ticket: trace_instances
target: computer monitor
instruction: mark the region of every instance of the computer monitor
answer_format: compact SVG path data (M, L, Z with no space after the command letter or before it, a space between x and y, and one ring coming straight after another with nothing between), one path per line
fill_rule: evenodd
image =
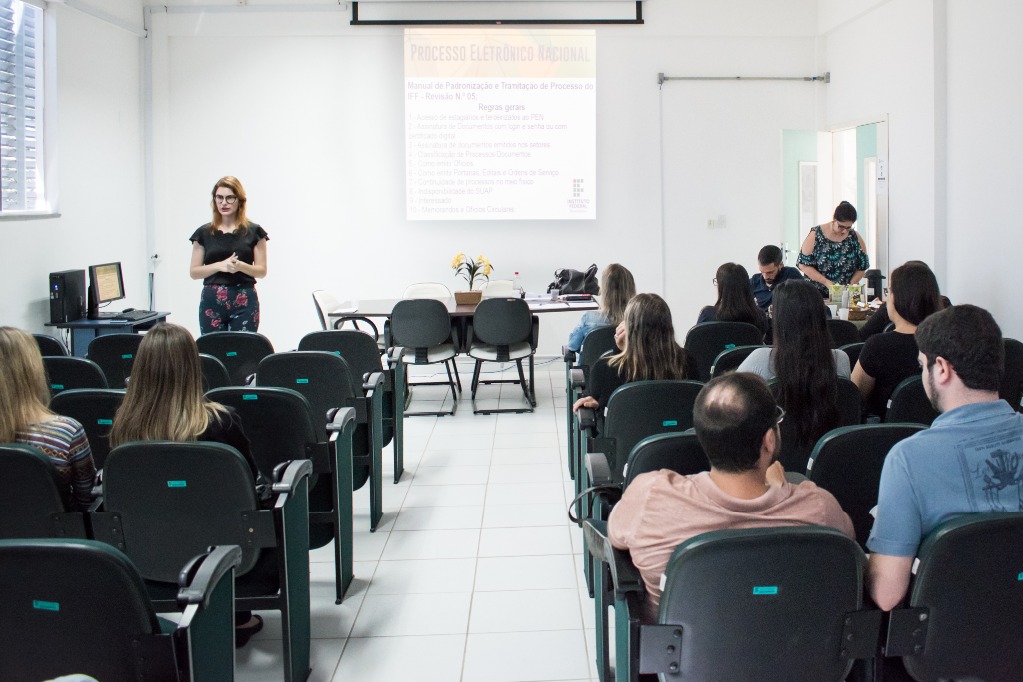
M88 318L93 319L99 319L103 317L113 317L119 313L115 312L107 314L100 314L99 305L124 298L124 291L122 271L120 262L109 263L89 266L89 301Z

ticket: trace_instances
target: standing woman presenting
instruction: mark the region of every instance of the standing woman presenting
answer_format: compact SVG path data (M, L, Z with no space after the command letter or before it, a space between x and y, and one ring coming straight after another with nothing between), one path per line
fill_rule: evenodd
M860 282L869 266L869 259L865 251L865 244L861 236L852 228L857 218L857 211L848 201L842 201L835 209L832 221L813 227L802 244L797 263L799 267L826 298L830 293L828 287L833 284L847 285Z
M267 271L267 233L258 225L249 221L246 215L246 195L241 182L233 176L226 176L217 181L212 192L213 220L196 230L190 238L193 245L190 272L191 279L204 279L199 310L200 333L204 334L215 331L257 331L260 317L258 296L255 287L256 279L264 277Z

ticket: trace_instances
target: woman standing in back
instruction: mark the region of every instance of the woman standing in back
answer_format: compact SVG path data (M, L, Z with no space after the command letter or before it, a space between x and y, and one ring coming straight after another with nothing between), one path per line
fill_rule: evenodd
M862 237L852 228L857 218L857 211L848 201L842 201L835 209L832 221L813 227L802 244L797 264L808 279L812 280L823 297L829 297L829 287L833 284L847 285L860 282L869 266L869 259L865 251L866 247Z
M212 192L213 221L198 228L189 239L193 244L190 272L191 279L202 279L204 284L199 307L199 321L201 334L217 331L258 331L260 318L259 301L255 286L257 280L267 274L267 247L268 235L262 227L249 221L246 214L247 197L240 181L233 176L226 176L217 181Z
M636 293L635 281L631 272L621 264L613 263L604 268L601 290L599 297L599 310L585 312L579 323L570 334L567 346L568 350L575 352L580 350L586 335L595 328L602 326L616 326L622 322L627 304Z
M25 331L11 327L0 327L0 443L17 443L35 446L54 464L61 494L70 509L83 510L89 506L96 471L89 443L81 425L73 419L55 414L48 409L50 394L41 355L35 339Z

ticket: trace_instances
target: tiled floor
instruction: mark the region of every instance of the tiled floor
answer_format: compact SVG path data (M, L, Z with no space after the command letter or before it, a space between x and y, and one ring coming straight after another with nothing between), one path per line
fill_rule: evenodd
M560 359L537 365L538 407L533 414L473 415L468 395L469 371L461 371L466 392L455 416L406 418L405 474L399 484L391 485L390 449L385 450L384 517L376 533L368 533L368 495L364 489L356 493L355 544L355 581L342 606L334 605L332 551L330 546L312 552L312 681L371 682L399 679L475 682L593 680L593 606L583 587L580 567L581 533L568 522L566 511L573 492L565 460L564 366ZM282 679L279 614L265 611L266 628L238 653L238 679L246 681ZM523 400L517 386L481 386L479 397L488 404L519 405ZM439 396L442 388L417 391L415 410L425 406L422 398Z

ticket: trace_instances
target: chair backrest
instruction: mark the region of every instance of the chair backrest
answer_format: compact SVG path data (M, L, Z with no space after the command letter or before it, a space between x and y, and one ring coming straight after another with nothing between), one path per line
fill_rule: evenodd
M52 336L44 334L32 334L38 344L41 355L46 356L70 356L68 350L62 341Z
M576 364L586 372L594 365L599 358L607 352L617 350L614 338L616 327L611 325L607 325L594 328L586 334L581 345Z
M90 342L87 353L87 358L97 363L103 371L109 387L119 389L125 388L140 344L143 339L143 335L130 333L124 334L119 333L97 336Z
M768 347L762 344L755 345L739 346L721 351L713 361L710 372L710 379L719 376L723 373L736 370L741 363L756 349Z
M0 540L0 597L3 601L3 616L0 620L0 638L4 643L4 678L10 680L45 680L74 672L88 675L99 680L142 679L160 681L177 679L170 638L164 638L162 647L152 636L160 634L160 627L141 578L129 559L114 547L88 540Z
M321 325L321 328L325 330L329 328L328 321L329 313L341 306L341 301L332 293L326 290L319 289L313 291L312 294L317 315Z
M452 297L451 291L446 285L436 282L423 282L409 285L403 293L402 299L434 299L440 301L446 301Z
M472 325L473 338L487 345L503 346L530 341L532 333L532 317L527 302L520 298L490 298L480 302L474 311Z
M754 325L744 322L714 321L697 324L688 331L684 345L686 351L693 354L699 370L699 381L709 381L711 367L716 357L723 351L734 347L763 344L764 333Z
M246 384L250 376L255 373L260 360L274 352L273 346L265 336L255 332L227 331L207 333L195 339L200 353L211 355L220 360L228 370L232 385L242 386Z
M840 346L839 349L846 353L849 359L850 370L854 369L865 342L857 342L853 342Z
M55 413L75 419L82 425L90 445L94 462L97 469L102 469L110 449L109 437L115 415L124 400L125 391L117 389L75 389L59 393L52 399L50 407Z
M412 349L419 348L427 348L447 343L451 336L451 321L446 305L438 300L426 299L409 299L397 302L392 311L390 328L393 345Z
M855 324L847 320L832 318L826 319L826 324L832 340L832 348L839 348L845 345L860 342L858 329Z
M302 394L287 388L250 386L246 387L225 387L212 390L205 395L209 400L234 408L238 412L245 434L249 441L251 453L261 473L268 478L278 464L285 461L310 458L307 448L311 445L326 440L325 432L319 429L310 404Z
M491 279L484 282L480 287L483 298L502 297L516 297L517 292L514 289L514 285L512 280L502 279Z
M107 388L108 384L105 374L98 364L89 359L77 357L43 356L43 362L47 376L47 380L52 396L64 390L90 388Z
M1023 399L1023 343L1015 339L1004 338L1005 358L1004 371L999 393L1001 398L1005 399L1016 411L1023 411L1021 403Z
M900 423L917 423L929 426L937 417L938 413L931 404L927 396L920 376L911 376L902 381L893 391L889 400L885 417L885 422Z
M298 351L322 351L332 353L343 358L351 370L354 380L361 382L368 373L382 371L381 359L377 346L372 337L359 331L349 330L330 330L307 333L299 342Z
M688 540L676 549L666 568L658 622L681 626L679 679L708 680L843 680L853 661L839 653L848 647L842 636L846 614L860 610L862 600L864 555L856 543L833 529L822 527L790 527L711 532Z
M60 532L52 515L65 513L67 493L60 490L54 466L47 456L32 446L21 444L2 444L0 448L0 480L4 481L5 491L0 497L0 538L7 539L56 537ZM78 535L84 536L84 524Z
M710 464L695 434L690 431L680 433L664 433L644 438L634 447L629 455L625 470L624 487L628 486L640 474L667 469L683 475L689 475L709 470Z
M921 424L867 424L842 427L825 434L813 448L806 470L808 477L820 487L831 492L852 520L858 541L865 546L874 521L871 511L877 504L881 471L888 453L896 443L924 429Z
M1019 647L1019 633L1023 631L1023 574L1023 513L1003 514L965 514L942 524L929 535L919 551L920 565L910 593L908 620L916 624L910 629L919 631L922 622L916 609L925 609L927 614L921 652L903 657L906 670L917 680L955 679L1006 682L1019 680L1023 664L1023 647ZM902 613L894 611L893 622Z
M601 437L615 440L614 456L608 453L608 462L616 480L623 480L624 468L630 452L640 441L649 436L662 433L682 432L693 426L693 409L697 395L703 387L702 383L686 380L654 380L628 383L615 390L608 401Z
M217 358L211 355L203 353L199 353L200 366L202 375L202 383L204 392L215 389L232 385L231 378L225 365Z
M117 516L121 526L119 533L126 552L145 579L176 584L179 570L188 560L211 546L234 544L242 547L242 560L237 572L239 576L251 570L259 557L260 542L248 538L258 510L254 478L246 460L236 449L220 443L152 441L127 443L112 449L104 468L103 491L105 512ZM94 532L98 523L93 519Z

